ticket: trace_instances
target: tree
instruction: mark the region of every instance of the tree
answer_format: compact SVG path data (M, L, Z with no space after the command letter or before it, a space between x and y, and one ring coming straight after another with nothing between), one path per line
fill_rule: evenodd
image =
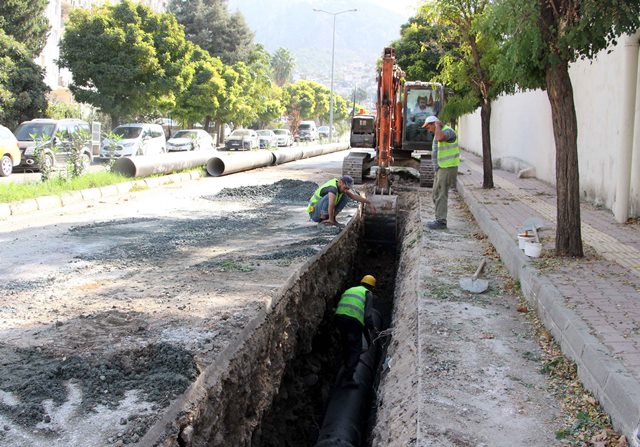
M46 96L49 91L48 87L44 82L44 73L41 67L34 63L29 51L14 39L0 30L0 122L13 129L23 121L42 116L47 108L47 101Z
M170 0L168 10L175 15L179 23L184 26L186 38L209 52L212 56L220 58L225 64L232 65L237 62L248 62L253 46L253 33L240 13L229 14L226 0Z
M287 112L290 117L290 129L294 134L297 129L297 123L302 120L311 118L316 106L315 92L312 86L315 82L311 81L302 80L295 83L285 85L283 89L283 102Z
M204 120L204 126L207 130L211 120L219 110L225 94L226 83L222 76L223 65L219 58L212 57L204 50L194 45L190 63L193 67L194 75L189 85L178 97L171 115L188 124L190 128L196 122Z
M286 83L290 82L294 67L295 67L295 58L286 48L278 48L271 59L271 66L275 83L281 88Z
M557 221L556 240L556 254L560 256L583 256L581 233L580 204L577 139L577 125L572 85L568 70L570 63L580 58L592 58L599 52L616 43L616 39L624 33L634 33L640 26L640 3L636 0L500 0L497 5L491 29L499 32L504 39L501 49L502 58L499 67L500 76L509 81L513 80L522 88L546 88L551 107L556 154Z
M481 32L482 22L490 5L490 0L431 0L421 8L421 12L433 23L439 24L446 32L447 36L446 40L454 44L443 57L440 64L443 70L439 77L447 86L453 88L456 93L445 106L443 117L447 119L447 114L452 118L472 112L480 106L483 156L483 188L494 188L493 177L490 130L491 116L491 103L502 91L491 78L490 69L497 62L497 43L489 34Z
M454 46L443 38L445 29L442 25L430 22L425 14L419 12L416 16L411 18L406 24L402 25L400 33L401 37L390 45L395 49L396 62L406 73L406 80L432 81L439 74L438 65L441 58L446 51Z
M25 47L35 57L40 54L46 43L47 35L49 28L49 24L45 14L46 9L48 4L48 0L2 0L0 3L0 30L13 37Z
M133 4L128 0L116 5L107 5L90 10L76 9L72 11L60 44L59 66L70 69L73 74L73 83L69 86L78 101L88 103L111 115L113 125L117 125L120 117L131 117L143 111L162 114L174 107L176 97L189 83L193 74L193 66L188 63L192 48L184 38L184 32L171 14L156 14L146 6Z

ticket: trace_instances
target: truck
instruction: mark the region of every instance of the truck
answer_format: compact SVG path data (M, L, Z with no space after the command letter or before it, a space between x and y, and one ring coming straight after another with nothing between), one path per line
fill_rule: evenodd
M352 151L344 158L342 171L344 175L350 175L356 183L363 183L363 177L376 165L376 177L372 201L379 212L370 213L365 210L365 239L371 242L383 243L395 243L397 224L397 196L393 194L390 174L392 166L409 166L416 167L420 175L420 186L432 187L435 173L431 155L434 135L422 127L427 116L439 114L444 104L444 88L440 83L417 81L405 81L405 74L395 62L395 48L387 47L383 51L382 63L378 71L377 78L378 83L375 115L355 115L352 120L350 140L355 147L376 149L373 158L370 151Z

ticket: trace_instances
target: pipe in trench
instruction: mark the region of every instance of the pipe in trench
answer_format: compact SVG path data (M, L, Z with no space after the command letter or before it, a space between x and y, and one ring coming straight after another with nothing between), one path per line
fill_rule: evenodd
M357 447L361 445L368 415L368 410L377 368L378 361L382 344L378 341L373 343L362 353L354 374L354 378L358 385L358 388L348 388L336 387L331 391L327 408L315 447ZM376 328L382 328L382 318L379 312L374 310L373 315ZM363 336L363 347L367 344ZM341 369L339 377L343 374Z
M175 152L156 155L124 157L116 160L113 168L114 172L118 173L126 177L140 177L158 174L166 174L205 165L208 160L217 153L217 151L201 150L202 151Z

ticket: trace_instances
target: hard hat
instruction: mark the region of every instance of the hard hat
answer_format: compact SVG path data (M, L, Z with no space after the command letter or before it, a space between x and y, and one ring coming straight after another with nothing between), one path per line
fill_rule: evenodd
M371 285L369 286L375 287L376 285L376 278L371 275L366 275L362 278L361 283Z

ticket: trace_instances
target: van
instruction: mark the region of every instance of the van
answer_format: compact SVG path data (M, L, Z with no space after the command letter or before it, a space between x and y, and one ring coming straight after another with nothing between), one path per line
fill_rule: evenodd
M158 155L166 152L166 140L163 128L160 124L136 123L130 123L117 126L113 132L118 138L115 142L105 138L102 143L101 154L101 158L116 158L140 155Z
M88 168L93 159L92 151L91 128L88 122L77 119L34 119L20 124L14 133L17 139L21 154L21 161L18 167L24 169L37 169L37 164L35 156L35 151L39 144L44 150L44 163L51 168L65 166L71 155L71 141L74 136L81 134L86 136L86 140L83 140L83 145L80 156L84 167Z
M316 125L314 121L301 121L298 127L297 138L300 141L313 141L318 140L318 131Z

